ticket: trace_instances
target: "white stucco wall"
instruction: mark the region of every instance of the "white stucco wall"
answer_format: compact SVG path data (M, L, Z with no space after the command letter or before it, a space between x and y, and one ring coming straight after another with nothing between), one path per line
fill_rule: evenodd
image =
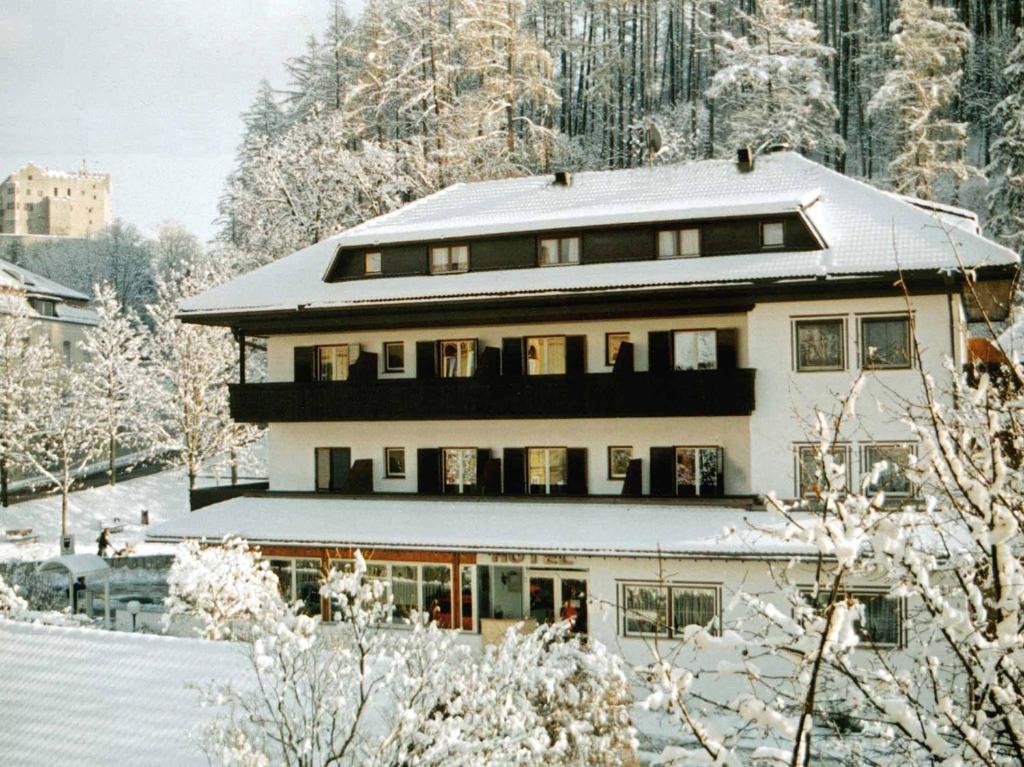
M274 423L269 430L271 489L308 492L314 488L314 447L351 447L353 459L373 459L376 491L415 492L415 450L421 447L489 447L497 457L504 447L545 446L587 447L590 493L619 493L622 481L607 479L607 447L615 445L633 446L635 457L644 458L644 491L649 490L649 449L653 446L686 445L722 445L725 449L727 494L776 493L785 498L796 494L795 445L812 441L815 407L833 412L838 397L847 393L860 372L859 319L864 316L907 313L907 305L901 297L758 303L748 315L715 315L527 325L500 325L446 329L435 328L270 337L268 345L268 381L286 381L293 379L293 347L337 343L359 344L361 349L379 353L380 376L415 376L415 342L448 338L475 338L499 348L503 337L555 334L587 334L587 371L605 373L605 333L629 331L635 347L635 365L639 371L647 368L647 334L655 329L738 328L738 365L756 369L756 409L750 417L724 417L324 423ZM861 459L862 447L873 442L907 441L910 433L900 418L905 401L921 402L922 388L918 369L867 372L855 420L847 424L841 438L850 448L852 481L857 482L867 467ZM944 364L952 356L958 366L964 360L965 328L958 300L932 294L912 299L918 343L925 367L944 388L949 380ZM846 319L846 370L839 372L796 372L793 356L793 319L839 316ZM383 448L405 447L407 472L405 479L384 478ZM405 341L405 372L383 374L383 342Z

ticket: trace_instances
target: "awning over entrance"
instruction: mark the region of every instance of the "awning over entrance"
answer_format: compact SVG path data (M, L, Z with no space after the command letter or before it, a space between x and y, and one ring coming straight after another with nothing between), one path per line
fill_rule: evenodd
M238 497L152 528L146 539L151 541L173 542L192 537L216 542L227 536L240 536L253 544L277 546L343 546L436 551L509 552L603 556L726 558L783 558L813 552L804 544L781 540L765 531L777 519L763 512L719 506L603 500L544 500L411 498L343 498L271 495L263 497Z
M104 600L104 625L110 629L109 586L110 566L106 561L97 555L85 554L70 554L56 557L40 564L37 568L37 572L65 572L68 577L68 594L70 606L74 609L76 603L75 590L75 583L80 579L87 580L99 580L103 582ZM91 605L88 613L91 617Z

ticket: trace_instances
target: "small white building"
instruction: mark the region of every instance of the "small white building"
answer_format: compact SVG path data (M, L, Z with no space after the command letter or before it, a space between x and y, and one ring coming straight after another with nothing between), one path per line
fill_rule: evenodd
M862 372L867 378L857 419L847 424L837 451L854 483L884 457L896 467L881 479L892 498L907 494L899 468L916 449L904 425L883 407L920 396L920 366L938 378L967 361L968 322L982 311L1004 317L1019 258L980 234L973 213L884 193L785 150L757 157L751 166L720 159L670 166L456 184L182 303L183 321L231 327L239 337L267 338L268 380L233 385L230 399L235 419L268 424L270 491L217 504L151 531L157 542L238 534L261 546L288 592L327 614L316 589L322 570L360 550L391 587L400 614L418 608L482 641L501 621L574 617L578 627L640 661L653 637L670 642L688 624L728 625L728 594L738 586L771 592L771 562L808 552L759 532L768 519L758 499L769 491L794 499L812 492L813 409L832 407ZM864 585L861 596L872 603L864 629L876 645L899 645L901 605ZM978 276L968 299L960 264Z

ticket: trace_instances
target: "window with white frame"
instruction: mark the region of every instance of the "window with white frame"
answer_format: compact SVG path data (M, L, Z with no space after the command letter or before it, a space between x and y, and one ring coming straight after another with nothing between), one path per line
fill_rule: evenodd
M472 377L475 371L477 344L476 339L464 339L460 340L446 340L438 342L440 361L439 371L442 378Z
M528 448L528 481L530 494L536 494L540 495L558 493L565 489L567 482L567 448Z
M566 373L566 340L564 336L549 336L547 337L529 337L525 339L526 355L526 375L539 375L562 374Z
M717 365L717 331L704 329L706 330L687 330L673 331L673 342L674 366L676 370L696 370L715 369Z
M430 248L430 274L440 274L464 272L468 270L468 256L469 250L468 245L454 245L450 246L435 246Z
M320 589L322 578L321 563L319 559L289 559L271 558L269 562L270 569L276 575L282 597L289 603L302 602L302 611L308 615L321 615Z
M370 251L364 253L364 273L368 275L375 275L382 273L382 255L380 251Z
M882 492L891 497L907 497L913 493L913 486L907 474L907 470L916 456L916 448L914 444L900 443L878 443L863 446L862 469L869 477L867 492L871 494Z
M539 265L544 266L571 264L578 264L580 259L580 237L563 237L561 238L546 238L539 240L538 255Z
M825 463L818 444L814 444L796 445L797 475L797 495L804 498L817 497L826 492L828 484L824 475ZM842 466L845 470L837 490L844 490L848 487L850 464L850 446L842 444L833 444L826 454L831 459L834 466Z
M356 355L351 344L316 346L317 363L316 380L321 381L338 381L347 380L350 365L355 361Z
M677 495L686 496L719 496L723 494L722 481L722 448L715 446L706 447L675 447L676 469L676 485Z
M475 491L477 483L477 448L443 448L441 452L444 489L445 494L462 494Z
M680 637L688 626L708 627L714 633L719 632L720 612L720 587L694 584L622 583L620 591L621 630L625 636L645 636Z
M442 628L452 627L452 579L450 566L437 564L368 562L365 578L382 582L386 593L392 597L393 603L392 624L407 624L413 613L425 613ZM352 562L343 560L331 564L351 570ZM332 604L332 619L337 620L336 608Z
M700 255L700 230L696 228L686 228L678 230L664 230L658 232L658 258L695 257Z

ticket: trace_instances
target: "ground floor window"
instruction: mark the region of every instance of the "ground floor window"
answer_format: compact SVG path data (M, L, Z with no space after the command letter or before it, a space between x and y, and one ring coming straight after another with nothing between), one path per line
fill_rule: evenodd
M707 627L717 633L719 629L720 597L720 588L716 586L674 584L623 583L620 592L621 628L625 636L654 636L671 637L680 636L685 628L692 625Z
M282 597L291 604L299 600L303 603L302 610L307 615L321 615L320 589L322 578L321 563L319 559L276 559L269 559L270 570L277 576Z
M873 647L898 647L902 645L902 623L904 611L904 603L902 599L890 597L882 591L852 589L844 592L843 598L854 600L864 606L862 619L855 621L855 629L862 642ZM816 597L811 589L806 589L803 594L809 603L823 606L831 595L825 590L819 590Z
M585 573L576 571L536 571L514 566L478 565L476 593L480 619L532 620L539 624L548 624L558 621L570 621L573 631L584 633L588 630L587 578Z
M440 626L447 628L452 626L452 584L451 567L447 565L367 562L366 578L384 582L385 593L391 594L393 601L392 623L405 624L414 613L425 613ZM335 564L350 568L353 562L345 560Z

